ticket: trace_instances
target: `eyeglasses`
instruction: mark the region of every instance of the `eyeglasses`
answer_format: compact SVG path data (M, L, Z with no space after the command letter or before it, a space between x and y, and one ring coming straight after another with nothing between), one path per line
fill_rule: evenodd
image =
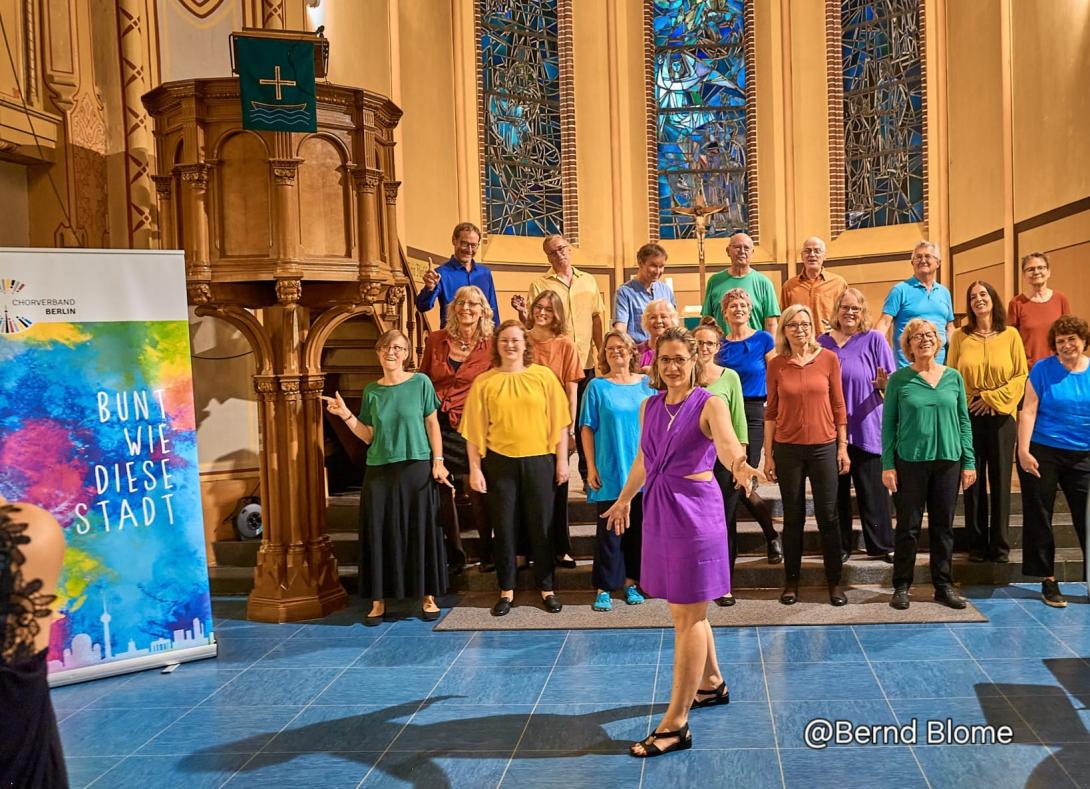
M784 328L788 330L800 332L809 332L812 328L813 323L807 322L793 322L791 323L785 324Z
M399 345L391 345L383 349L387 352L392 352L396 354L404 354L408 352L408 350L406 347Z
M919 262L931 262L939 259L930 254L923 254L921 255L913 255L912 260L914 263Z
M1042 265L1027 267L1023 269L1023 273L1034 273L1043 272L1048 270L1048 266Z
M553 308L549 305L542 303L540 303L533 306L532 310L535 312L547 312L551 313L554 312Z
M804 248L801 253L806 256L812 255L817 256L824 254L824 250L817 248Z
M922 342L927 339L937 340L937 334L934 332L921 332L910 336L910 342Z
M656 363L665 368L673 366L680 367L691 360L692 356L659 356Z
M841 305L839 309L843 312L852 313L862 313L862 308L858 306Z
M564 245L549 250L545 253L550 257L570 253L571 247L568 245Z
M752 254L754 248L746 246L730 246L729 250L735 253L744 253L748 255Z
M696 341L696 346L704 348L715 348L720 344L718 340L712 340L700 341Z
M471 307L475 306L479 307L483 307L483 303L478 301L458 300L454 302L455 306L467 306Z

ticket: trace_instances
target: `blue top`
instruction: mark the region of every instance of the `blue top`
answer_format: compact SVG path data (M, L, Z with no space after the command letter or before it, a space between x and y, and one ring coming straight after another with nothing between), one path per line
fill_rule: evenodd
M617 500L638 450L640 438L639 409L644 400L657 393L650 385L646 376L633 384L618 384L599 376L590 381L585 391L578 425L589 427L595 434L595 464L602 484L600 489L596 491L587 486L587 497L590 502Z
M422 289L418 294L416 300L416 308L423 312L431 310L437 298L440 305L440 328L446 324L447 309L459 288L469 285L479 287L484 294L493 312L493 322L498 327L500 320L495 290L491 270L479 262L473 261L469 272L453 255L449 260L437 268L440 275L440 281L437 287L431 290Z
M883 397L873 384L879 367L891 374L894 370L894 358L884 335L872 330L851 335L843 347L839 346L830 334L823 334L818 337L818 343L838 356L840 362L843 393L848 414L847 432L849 444L872 454L880 454L882 450L881 436L883 409Z
M1031 441L1059 449L1085 452L1090 450L1090 368L1078 373L1067 370L1058 357L1053 355L1036 362L1029 372L1029 380L1040 400Z
M620 285L616 292L614 308L614 323L619 322L625 324L628 335L638 343L647 341L648 337L641 324L641 318L646 307L652 300L666 299L676 307L675 295L669 285L664 280L656 280L647 289L639 279L634 278Z
M936 362L943 363L945 359L947 338L946 333L947 324L955 319L950 292L940 283L934 283L930 291L914 276L898 283L890 290L881 312L894 318L893 349L898 368L908 366L910 362L902 352L900 342L901 335L908 322L915 318L922 318L930 321L936 326L939 337L940 348L936 356Z
M732 369L738 374L741 380L743 397L752 398L763 398L767 396L766 372L767 368L765 357L775 346L775 339L767 332L762 330L756 332L745 340L738 341L724 340L715 360L718 365Z

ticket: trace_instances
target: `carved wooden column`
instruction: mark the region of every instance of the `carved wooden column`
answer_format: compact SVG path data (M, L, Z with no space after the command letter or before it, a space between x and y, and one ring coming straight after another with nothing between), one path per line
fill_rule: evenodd
M179 245L179 240L175 238L173 192L173 176L156 175L151 177L155 186L157 202L157 222L158 232L158 245L160 249L176 249Z
M384 181L383 185L385 201L385 226L386 232L385 243L387 264L392 274L399 278L402 272L399 256L398 234L396 212L397 214L397 196L401 181Z
M357 195L358 217L358 227L361 238L359 264L359 271L362 278L374 279L380 276L380 237L378 225L378 207L377 192L381 179L381 171L369 168L362 168L354 173Z
M180 176L183 193L183 225L186 231L184 244L187 272L187 280L190 284L211 282L211 271L209 253L208 214L207 200L209 169L208 164L199 164L180 165L176 168Z

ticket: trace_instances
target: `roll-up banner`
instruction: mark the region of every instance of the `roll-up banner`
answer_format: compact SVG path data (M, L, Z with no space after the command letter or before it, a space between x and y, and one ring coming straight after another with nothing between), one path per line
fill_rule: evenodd
M215 655L201 507L183 253L179 252L104 250L0 249L0 494L12 501L28 501L52 512L65 531L66 549L47 658L51 684L59 685Z

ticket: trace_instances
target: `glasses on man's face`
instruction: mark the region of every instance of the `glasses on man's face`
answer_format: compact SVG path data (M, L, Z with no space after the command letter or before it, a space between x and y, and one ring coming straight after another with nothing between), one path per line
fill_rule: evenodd
M1023 269L1023 273L1030 274L1044 272L1048 270L1048 266L1042 265L1027 267Z
M732 252L736 254L744 254L748 256L752 254L754 248L746 246L730 246L729 249Z
M799 332L809 332L812 328L812 323L808 322L793 322L791 323L785 324L785 329L790 331Z
M932 262L936 261L938 259L936 257L930 254L918 254L914 255L912 259L913 263Z
M550 257L557 256L570 253L571 247L567 245L563 245L549 250L545 253Z
M819 256L823 254L824 250L817 248L804 248L801 253L805 256Z
M910 336L910 342L922 342L926 340L937 340L937 334L933 332L921 332Z
M688 356L657 356L657 362L662 368L675 367L680 367L690 361L692 357Z

